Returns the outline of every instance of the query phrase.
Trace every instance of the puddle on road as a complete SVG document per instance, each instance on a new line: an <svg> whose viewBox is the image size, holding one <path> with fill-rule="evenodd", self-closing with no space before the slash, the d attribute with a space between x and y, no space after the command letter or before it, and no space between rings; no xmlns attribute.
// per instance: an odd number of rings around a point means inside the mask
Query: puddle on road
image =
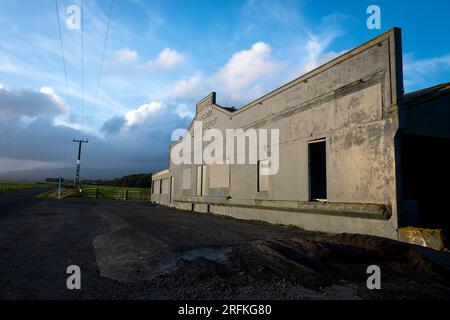
<svg viewBox="0 0 450 320"><path fill-rule="evenodd" d="M225 247L223 248L201 248L190 250L183 252L179 258L184 259L190 261L194 260L197 258L202 258L218 262L226 262L228 258L227 257L226 255L232 251L232 247Z"/></svg>

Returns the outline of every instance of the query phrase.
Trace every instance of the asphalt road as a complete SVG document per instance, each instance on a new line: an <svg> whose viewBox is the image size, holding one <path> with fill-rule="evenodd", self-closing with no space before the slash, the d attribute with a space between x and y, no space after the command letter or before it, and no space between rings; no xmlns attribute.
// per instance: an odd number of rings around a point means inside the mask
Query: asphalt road
<svg viewBox="0 0 450 320"><path fill-rule="evenodd" d="M5 218L11 213L17 212L19 210L28 206L31 206L38 201L34 197L34 196L42 193L50 189L47 188L43 188L41 189L31 189L18 192L6 192L0 193L0 220Z"/></svg>
<svg viewBox="0 0 450 320"><path fill-rule="evenodd" d="M296 228L284 227L175 210L142 202L59 200L42 200L33 198L39 190L0 194L0 299L267 299L311 299L448 298L450 294L450 255L376 238L358 236L335 236L309 232ZM383 286L382 290L368 290L366 284L366 267L375 263L381 266ZM81 271L81 290L68 290L66 268L72 265L79 266Z"/></svg>

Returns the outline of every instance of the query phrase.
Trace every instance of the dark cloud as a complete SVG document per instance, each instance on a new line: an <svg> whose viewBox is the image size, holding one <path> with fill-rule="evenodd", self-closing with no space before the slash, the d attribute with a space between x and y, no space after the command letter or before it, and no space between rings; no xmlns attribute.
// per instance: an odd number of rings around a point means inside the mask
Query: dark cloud
<svg viewBox="0 0 450 320"><path fill-rule="evenodd" d="M116 116L112 118L104 123L101 129L101 131L106 133L109 134L114 134L119 132L121 128L125 125L125 120L124 118L119 116Z"/></svg>
<svg viewBox="0 0 450 320"><path fill-rule="evenodd" d="M94 169L123 169L132 172L140 171L146 172L164 169L168 164L170 138L173 130L179 128L186 128L190 123L191 119L179 116L172 107L167 106L149 115L138 124L127 128L125 118L116 116L105 122L102 129L105 134L105 138L90 135L85 132L65 126L55 126L51 116L40 116L25 127L19 128L19 120L7 120L0 117L0 143L2 150L1 157L20 160L32 160L64 163L70 166L74 164L78 146L72 142L72 138L89 137L89 143L83 146L82 162L85 168Z"/></svg>
<svg viewBox="0 0 450 320"><path fill-rule="evenodd" d="M27 116L32 117L40 115L57 115L62 113L65 111L61 101L58 101L59 98L50 91L52 90L47 88L46 93L45 93L29 89L9 90L0 87L0 116Z"/></svg>

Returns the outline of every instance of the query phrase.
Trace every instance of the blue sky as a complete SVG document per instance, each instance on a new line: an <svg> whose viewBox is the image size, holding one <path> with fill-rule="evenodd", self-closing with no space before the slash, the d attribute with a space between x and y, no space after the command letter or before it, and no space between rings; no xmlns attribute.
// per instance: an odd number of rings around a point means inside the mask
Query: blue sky
<svg viewBox="0 0 450 320"><path fill-rule="evenodd" d="M403 32L405 91L411 91L450 80L450 48L448 20L450 2L445 0L423 1L372 1L350 0L333 1L195 0L174 1L115 0L112 13L111 25L97 99L96 93L110 0L84 0L85 103L83 108L81 77L81 31L66 28L67 6L80 4L80 0L58 0L70 90L66 91L54 0L0 0L0 145L0 172L25 169L69 167L74 164L75 146L70 142L73 137L89 137L91 142L86 148L83 164L96 168L129 168L130 172L151 171L167 166L168 145L172 129L188 126L192 118L196 102L211 91L216 91L219 104L239 107L331 59L395 26L401 27ZM381 7L382 30L369 30L366 26L366 9L371 3Z"/></svg>

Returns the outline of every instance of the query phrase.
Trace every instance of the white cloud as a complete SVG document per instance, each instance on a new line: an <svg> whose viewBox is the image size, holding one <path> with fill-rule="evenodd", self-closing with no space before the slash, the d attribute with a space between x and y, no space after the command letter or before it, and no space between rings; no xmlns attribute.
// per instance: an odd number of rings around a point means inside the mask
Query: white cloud
<svg viewBox="0 0 450 320"><path fill-rule="evenodd" d="M54 87L42 87L40 90L40 92L49 96L56 105L58 105L62 112L64 113L68 112L69 109L62 98L56 94L53 88Z"/></svg>
<svg viewBox="0 0 450 320"><path fill-rule="evenodd" d="M144 64L138 67L140 69L146 71L170 70L179 64L184 60L184 55L172 49L167 48L160 52L157 59L148 61Z"/></svg>
<svg viewBox="0 0 450 320"><path fill-rule="evenodd" d="M280 85L296 78L338 56L346 51L336 52L329 49L331 43L344 33L337 23L344 17L337 15L330 15L323 18L323 28L318 32L307 31L304 38L297 39L298 46L292 46L290 54L286 55L290 61L279 61L273 57L271 46L264 42L256 42L248 49L234 53L227 63L209 76L204 76L199 72L190 77L175 82L170 91L176 99L184 100L199 99L212 91L219 91L219 100L225 105L241 105L259 97ZM280 12L277 16L282 16ZM284 73L279 72L284 69Z"/></svg>
<svg viewBox="0 0 450 320"><path fill-rule="evenodd" d="M221 87L232 99L240 95L242 90L246 88L256 80L262 78L271 76L281 69L282 64L274 60L271 56L271 47L267 44L263 42L258 42L252 45L251 49L245 50L235 53L225 66L220 69L213 77L214 82L221 84Z"/></svg>
<svg viewBox="0 0 450 320"><path fill-rule="evenodd" d="M424 86L429 85L436 79L438 74L441 73L450 71L450 55L446 55L442 56L423 59L416 59L412 53L404 54L404 63L403 67L404 71L404 77L405 87L406 91L414 90Z"/></svg>
<svg viewBox="0 0 450 320"><path fill-rule="evenodd" d="M188 118L192 118L195 116L195 112L194 108L191 108L188 104L184 103L183 103L176 105L175 111L179 116L179 117L183 118L187 117Z"/></svg>
<svg viewBox="0 0 450 320"><path fill-rule="evenodd" d="M201 74L197 74L191 77L177 81L173 86L171 92L175 98L180 99L194 99L208 92L208 86L207 82Z"/></svg>
<svg viewBox="0 0 450 320"><path fill-rule="evenodd" d="M330 44L343 34L339 27L329 27L319 33L308 32L307 37L302 45L298 46L296 50L298 59L293 62L294 67L292 68L288 78L288 80L294 79L320 66L338 56L346 52L348 50L343 50L339 52L329 50ZM324 18L324 21L331 21L336 18L331 16Z"/></svg>
<svg viewBox="0 0 450 320"><path fill-rule="evenodd" d="M120 63L136 61L138 60L138 52L131 50L128 48L124 48L117 51L116 50L115 57L115 62Z"/></svg>
<svg viewBox="0 0 450 320"><path fill-rule="evenodd" d="M313 34L309 34L309 38L305 48L306 53L302 63L305 72L309 71L319 66L328 60L336 55L334 52L325 52L325 51L335 37L334 35L329 35L325 37L321 37Z"/></svg>
<svg viewBox="0 0 450 320"><path fill-rule="evenodd" d="M166 48L159 54L158 58L155 62L155 66L162 69L170 69L174 67L181 62L182 62L183 58L184 58L182 54L178 53L177 51Z"/></svg>
<svg viewBox="0 0 450 320"><path fill-rule="evenodd" d="M257 42L249 49L243 50L236 53L229 59L227 63L216 72L210 76L205 78L199 73L189 78L180 80L174 83L171 91L177 99L185 99L198 98L210 91L220 88L220 93L221 101L228 103L241 103L256 98L261 92L261 83L271 79L285 64L274 59L271 54L271 47L267 44L263 42Z"/></svg>
<svg viewBox="0 0 450 320"><path fill-rule="evenodd" d="M157 111L165 107L161 102L156 102L154 101L150 103L142 105L136 109L131 110L125 114L125 124L127 127L131 127L141 123L143 122L150 117Z"/></svg>
<svg viewBox="0 0 450 320"><path fill-rule="evenodd" d="M107 62L107 66L110 71L123 75L125 73L129 75L139 74L145 72L150 72L167 71L172 69L184 61L185 55L169 48L166 48L159 53L157 58L153 60L151 59L145 62L139 62L139 58L140 56L138 52L128 48L124 48L116 51L114 58Z"/></svg>

